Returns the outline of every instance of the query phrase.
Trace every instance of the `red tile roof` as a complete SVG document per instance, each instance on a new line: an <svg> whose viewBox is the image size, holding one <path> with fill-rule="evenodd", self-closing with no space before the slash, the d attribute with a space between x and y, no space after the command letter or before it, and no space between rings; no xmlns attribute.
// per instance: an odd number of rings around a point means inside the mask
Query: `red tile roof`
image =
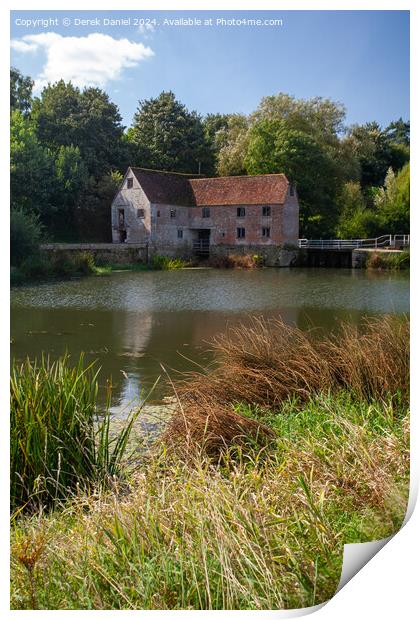
<svg viewBox="0 0 420 620"><path fill-rule="evenodd" d="M287 192L288 184L287 178L282 174L268 174L270 175L246 176L237 176L200 179L191 179L190 183L193 189L196 206L229 205L275 204L284 204Z"/></svg>
<svg viewBox="0 0 420 620"><path fill-rule="evenodd" d="M170 204L182 206L248 205L255 204L284 204L288 186L288 180L284 174L274 174L250 176L239 176L208 178L193 178L193 175L151 170L140 168L131 168L150 202L157 204Z"/></svg>

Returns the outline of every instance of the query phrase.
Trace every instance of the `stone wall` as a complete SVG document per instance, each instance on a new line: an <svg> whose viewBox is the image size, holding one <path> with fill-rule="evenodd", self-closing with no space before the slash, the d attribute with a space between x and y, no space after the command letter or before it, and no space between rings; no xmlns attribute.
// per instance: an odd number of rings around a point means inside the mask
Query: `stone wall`
<svg viewBox="0 0 420 620"><path fill-rule="evenodd" d="M124 180L121 188L114 199L111 208L112 239L114 243L120 243L119 220L119 211L123 209L127 243L147 243L150 237L151 223L151 214L150 203L134 175L128 175L133 182L133 188L127 189L127 176ZM139 210L143 210L145 217L139 217Z"/></svg>
<svg viewBox="0 0 420 620"><path fill-rule="evenodd" d="M265 265L271 267L288 267L297 266L299 261L299 250L297 249L271 245L270 246L250 245L245 246L227 245L210 246L210 258L215 257L223 257L231 255L257 255L262 257Z"/></svg>
<svg viewBox="0 0 420 620"><path fill-rule="evenodd" d="M63 244L55 243L53 244L44 244L40 246L41 251L51 254L53 257L59 254L68 255L72 255L84 252L89 252L94 258L96 264L130 264L149 261L147 244Z"/></svg>

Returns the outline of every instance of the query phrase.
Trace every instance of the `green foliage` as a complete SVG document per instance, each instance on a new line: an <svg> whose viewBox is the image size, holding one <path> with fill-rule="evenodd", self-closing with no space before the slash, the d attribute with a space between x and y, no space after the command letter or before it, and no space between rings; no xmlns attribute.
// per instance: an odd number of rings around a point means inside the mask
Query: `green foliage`
<svg viewBox="0 0 420 620"><path fill-rule="evenodd" d="M42 239L42 228L39 222L39 218L31 212L27 212L20 208L12 208L10 215L10 239L11 263L14 267L20 265L24 259L30 255L34 255L38 254L40 244Z"/></svg>
<svg viewBox="0 0 420 620"><path fill-rule="evenodd" d="M25 115L29 113L32 103L32 89L35 82L28 76L23 76L21 72L17 69L12 67L10 70L10 107L11 111L17 110Z"/></svg>
<svg viewBox="0 0 420 620"><path fill-rule="evenodd" d="M86 88L82 91L71 84L62 80L44 88L40 97L35 99L33 103L32 116L36 124L38 137L41 142L55 153L62 147L78 147L89 174L98 177L107 173L111 168L126 164L127 157L124 153L124 145L122 140L123 128L117 106L110 101L106 93L97 88Z"/></svg>
<svg viewBox="0 0 420 620"><path fill-rule="evenodd" d="M128 132L128 137L134 148L135 160L144 167L163 170L190 173L207 173L212 167L212 163L200 116L195 112L189 112L183 104L176 100L174 93L170 92L163 92L156 98L140 101L138 109L134 117L134 123Z"/></svg>
<svg viewBox="0 0 420 620"><path fill-rule="evenodd" d="M246 174L244 161L249 139L248 134L249 124L249 120L246 116L239 114L233 114L229 116L227 127L220 131L219 141L221 145L216 166L218 175L222 176L241 175Z"/></svg>
<svg viewBox="0 0 420 620"><path fill-rule="evenodd" d="M378 233L409 232L408 172L400 180L399 198L394 201L381 199L387 169L392 168L397 176L409 160L410 123L399 119L383 130L376 122L353 126L343 136L345 112L343 105L321 97L304 100L281 93L263 98L253 114L209 114L203 119L195 112L191 112L170 92L162 92L158 97L140 101L132 126L125 134L118 109L105 92L97 88L80 89L61 80L44 88L40 96L32 100L32 80L13 68L11 74L11 176L12 206L39 214L41 223L54 240L110 242L109 207L124 171L129 164L188 173L231 175L285 173L297 187L300 204L300 235L308 237L334 236L345 231L347 237L374 230ZM345 186L349 182L360 182L366 208L341 211Z"/></svg>
<svg viewBox="0 0 420 620"><path fill-rule="evenodd" d="M372 237L376 234L378 227L378 218L374 211L366 206L366 200L361 190L360 183L356 182L349 182L343 185L342 191L337 200L337 204L340 214L337 230L337 234L341 239L364 238Z"/></svg>
<svg viewBox="0 0 420 620"><path fill-rule="evenodd" d="M190 263L180 258L172 258L165 256L157 255L153 255L151 263L152 269L157 270L168 270L181 269L187 267Z"/></svg>
<svg viewBox="0 0 420 620"><path fill-rule="evenodd" d="M50 152L41 145L37 137L36 125L33 120L25 117L17 110L11 113L10 145L11 185L11 202L13 207L33 211L43 217L51 208L51 181L54 177L54 161Z"/></svg>
<svg viewBox="0 0 420 620"><path fill-rule="evenodd" d="M79 238L85 241L98 242L112 242L110 219L110 206L115 195L121 185L123 175L118 171L112 171L97 179L90 177L82 193L79 203L75 225L76 232Z"/></svg>
<svg viewBox="0 0 420 620"><path fill-rule="evenodd" d="M336 189L336 183L333 163L326 150L322 148L311 135L302 131L290 128L285 120L267 120L263 119L254 123L249 132L249 142L245 158L245 166L249 174L265 174L283 172L291 184L297 186L299 196L301 223L301 235L306 236L319 236L333 230L334 224L334 214L332 210L332 202Z"/></svg>
<svg viewBox="0 0 420 620"><path fill-rule="evenodd" d="M63 499L99 484L106 485L111 479L122 475L121 465L129 435L135 418L140 410L131 415L121 433L112 439L110 433L110 414L108 408L100 418L97 412L98 376L99 370L94 363L85 365L83 354L74 367L67 356L54 362L47 358L32 362L28 358L23 364L13 364L11 378L10 454L11 496L11 511L37 506L51 506L55 501Z"/></svg>
<svg viewBox="0 0 420 620"><path fill-rule="evenodd" d="M333 597L341 575L343 544L378 540L396 532L404 519L409 489L409 442L407 409L387 399L369 404L357 401L346 391L333 397L328 394L314 396L303 406L290 400L277 410L256 411L251 407L236 405L240 415L263 416L277 437L270 449L228 449L217 465L202 456L188 461L171 457L163 450L148 458L123 494L80 499L64 512L16 523L12 533L12 608L32 608L34 598L41 609L285 609L315 605ZM32 556L28 550L40 549L33 573L33 596L28 587L27 558Z"/></svg>
<svg viewBox="0 0 420 620"><path fill-rule="evenodd" d="M396 176L391 168L388 170L383 187L379 188L374 197L374 204L379 216L383 223L383 228L392 234L403 234L409 230L410 204L410 167L407 163L397 176Z"/></svg>
<svg viewBox="0 0 420 620"><path fill-rule="evenodd" d="M389 126L385 130L386 135L391 142L395 144L401 144L410 147L410 122L404 122L401 117L397 121L391 122Z"/></svg>
<svg viewBox="0 0 420 620"><path fill-rule="evenodd" d="M405 144L391 142L392 132L383 131L377 122L372 122L361 125L356 125L351 128L345 140L349 142L360 164L360 179L362 188L374 186L381 186L384 182L385 177L387 170L391 167L395 170L399 170L409 159L409 148Z"/></svg>
<svg viewBox="0 0 420 620"><path fill-rule="evenodd" d="M402 251L400 252L372 252L368 258L365 265L367 269L401 270L409 269L410 265L410 251Z"/></svg>

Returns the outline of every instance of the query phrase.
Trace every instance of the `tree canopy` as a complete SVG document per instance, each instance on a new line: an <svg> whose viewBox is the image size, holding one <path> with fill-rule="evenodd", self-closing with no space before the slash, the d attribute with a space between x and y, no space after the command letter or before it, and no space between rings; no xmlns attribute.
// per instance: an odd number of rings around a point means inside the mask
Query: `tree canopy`
<svg viewBox="0 0 420 620"><path fill-rule="evenodd" d="M10 73L11 131L11 175L12 205L18 224L24 220L21 213L30 214L32 230L39 223L50 237L59 240L109 240L109 206L128 165L210 176L249 175L283 172L297 189L300 206L300 234L307 237L356 236L409 232L409 186L410 122L399 118L383 129L376 121L346 128L344 105L319 96L307 100L280 93L263 98L254 113L212 113L202 117L196 111L191 111L169 91L152 98L140 101L131 127L125 132L118 108L100 88L80 89L62 80L45 87L37 98L32 96L33 80L13 68Z"/></svg>
<svg viewBox="0 0 420 620"><path fill-rule="evenodd" d="M138 109L134 117L133 125L128 132L128 139L133 146L132 153L137 164L142 167L186 173L210 173L212 166L202 120L196 112L190 112L182 103L177 100L173 92L162 92L158 97L140 101Z"/></svg>

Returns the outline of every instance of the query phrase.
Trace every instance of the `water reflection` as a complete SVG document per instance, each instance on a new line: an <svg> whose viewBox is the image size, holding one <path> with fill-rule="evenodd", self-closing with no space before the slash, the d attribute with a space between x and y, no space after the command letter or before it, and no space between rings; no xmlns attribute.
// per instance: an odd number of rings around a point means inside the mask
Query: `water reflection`
<svg viewBox="0 0 420 620"><path fill-rule="evenodd" d="M366 314L409 312L409 283L407 275L346 270L297 269L273 270L259 272L195 271L133 273L118 273L106 278L94 278L16 289L12 291L12 355L19 360L28 355L33 358L44 352L56 358L67 351L75 358L84 350L89 360L97 359L102 368L101 378L104 386L107 377L112 377L113 391L113 407L117 410L127 407L138 398L142 390L149 390L159 375L176 377L178 372L193 369L196 362L204 363L210 359L207 342L216 334L239 322L251 323L256 315L281 317L288 323L307 329L313 327L329 331L336 328L342 320L358 324ZM154 394L156 400L161 399L171 388L162 380Z"/></svg>

